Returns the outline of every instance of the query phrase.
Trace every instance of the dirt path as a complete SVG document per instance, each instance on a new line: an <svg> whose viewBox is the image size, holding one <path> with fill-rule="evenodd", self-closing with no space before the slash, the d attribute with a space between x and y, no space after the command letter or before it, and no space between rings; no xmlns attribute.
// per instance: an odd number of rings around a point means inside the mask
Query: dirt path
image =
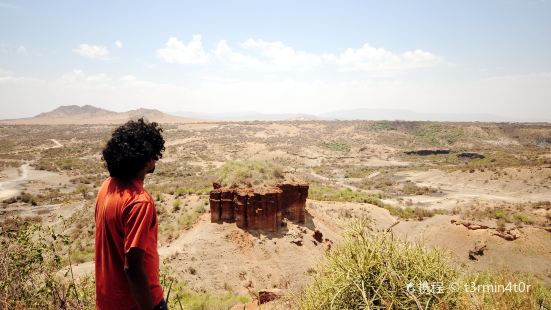
<svg viewBox="0 0 551 310"><path fill-rule="evenodd" d="M51 141L55 144L53 147L49 147L52 148L59 148L64 146L57 140L55 139L48 139Z"/></svg>
<svg viewBox="0 0 551 310"><path fill-rule="evenodd" d="M35 170L31 167L32 161L28 161L21 165L18 169L18 175L17 177L0 182L0 201L14 197L18 195L21 191L21 186L27 182L31 180L41 179L52 172L38 171ZM64 146L57 140L55 139L47 139L55 144L54 145L46 148L47 149L60 148Z"/></svg>
<svg viewBox="0 0 551 310"><path fill-rule="evenodd" d="M18 177L1 182L0 183L0 200L8 199L18 195L20 191L19 187L26 182L29 176L30 165L29 163L25 163L18 168L19 173Z"/></svg>

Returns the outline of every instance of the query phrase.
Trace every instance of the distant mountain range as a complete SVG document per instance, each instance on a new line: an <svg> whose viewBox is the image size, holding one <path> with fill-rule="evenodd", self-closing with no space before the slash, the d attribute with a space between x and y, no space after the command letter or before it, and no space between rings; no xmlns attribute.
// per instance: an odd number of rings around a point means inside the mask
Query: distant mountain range
<svg viewBox="0 0 551 310"><path fill-rule="evenodd" d="M551 119L513 119L491 114L467 114L419 113L408 110L376 109L364 109L340 110L328 113L316 114L294 114L290 113L272 114L265 114L253 112L209 113L183 112L174 112L169 114L155 109L146 109L142 108L125 112L116 112L89 105L81 106L73 105L59 107L51 111L42 113L30 118L24 118L8 120L0 120L1 124L119 124L131 119L143 118L161 123L185 123L207 121L260 121L303 120L393 120L416 121L487 122L549 122Z"/></svg>
<svg viewBox="0 0 551 310"><path fill-rule="evenodd" d="M142 108L125 112L116 112L88 105L81 106L75 105L69 105L67 106L61 106L51 111L39 114L34 117L0 121L5 124L60 124L118 124L123 123L131 119L137 119L141 117L150 121L155 121L161 123L184 123L197 122L198 120L167 114L158 110L152 109L144 109Z"/></svg>
<svg viewBox="0 0 551 310"><path fill-rule="evenodd" d="M315 115L307 114L294 114L290 113L272 114L267 114L255 112L240 112L218 113L208 113L186 112L179 111L177 112L173 112L172 114L180 116L186 116L188 117L206 120L231 121L277 121L300 120L316 120L321 119Z"/></svg>
<svg viewBox="0 0 551 310"><path fill-rule="evenodd" d="M411 110L393 109L353 109L351 110L343 110L326 113L319 116L325 119L356 120L393 120L416 121L440 121L463 122L472 122L476 121L485 122L503 122L512 121L512 120L498 115L477 113L466 114L444 113L419 113Z"/></svg>
<svg viewBox="0 0 551 310"><path fill-rule="evenodd" d="M414 111L408 110L380 109L353 109L351 110L340 110L327 113L316 114L265 114L253 112L216 113L174 112L171 114L207 120L242 121L253 121L257 120L266 121L291 120L393 120L416 121L440 121L463 122L472 122L476 121L483 122L502 122L525 121L550 121L545 119L537 120L516 120L496 115L476 113L470 114L419 113Z"/></svg>

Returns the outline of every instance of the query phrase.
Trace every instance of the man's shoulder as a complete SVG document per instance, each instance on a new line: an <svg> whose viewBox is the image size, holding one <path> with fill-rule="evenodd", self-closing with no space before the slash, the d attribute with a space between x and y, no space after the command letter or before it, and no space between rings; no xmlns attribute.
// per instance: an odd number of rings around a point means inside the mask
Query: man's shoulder
<svg viewBox="0 0 551 310"><path fill-rule="evenodd" d="M136 192L132 198L132 202L135 203L141 203L154 205L154 202L152 198L147 191L146 191L142 189L138 192Z"/></svg>
<svg viewBox="0 0 551 310"><path fill-rule="evenodd" d="M123 181L112 177L108 177L103 183L100 188L98 195L109 196L113 195L119 197L125 205L140 203L149 203L154 204L152 197L145 191L143 187L137 185L132 182Z"/></svg>

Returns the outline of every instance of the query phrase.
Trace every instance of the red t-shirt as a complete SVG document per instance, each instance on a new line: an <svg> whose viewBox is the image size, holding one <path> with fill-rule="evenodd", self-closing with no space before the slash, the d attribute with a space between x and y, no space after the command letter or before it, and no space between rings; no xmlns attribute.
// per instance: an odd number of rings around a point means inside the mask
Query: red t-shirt
<svg viewBox="0 0 551 310"><path fill-rule="evenodd" d="M157 238L158 226L155 206L152 198L143 188L143 180L135 180L131 182L125 182L110 177L104 182L99 190L96 201L95 218L96 225L95 246L96 302L96 309L108 310L113 309L134 309L138 308L131 294L124 270L125 255L132 248L138 248L144 250L144 268L149 282L154 305L160 303L163 298L163 293L159 278L159 259L157 249Z"/></svg>

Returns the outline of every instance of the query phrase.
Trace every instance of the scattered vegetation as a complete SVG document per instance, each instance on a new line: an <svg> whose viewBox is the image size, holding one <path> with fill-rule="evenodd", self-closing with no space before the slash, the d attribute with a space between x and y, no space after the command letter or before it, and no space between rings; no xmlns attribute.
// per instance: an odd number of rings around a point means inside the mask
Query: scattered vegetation
<svg viewBox="0 0 551 310"><path fill-rule="evenodd" d="M368 203L389 210L390 214L406 219L421 219L434 216L436 214L442 214L446 211L437 209L430 209L415 207L400 207L387 204L382 201L380 195L374 195L352 190L348 188L336 188L315 184L311 184L309 190L309 199L324 201L338 201L345 202Z"/></svg>
<svg viewBox="0 0 551 310"><path fill-rule="evenodd" d="M161 284L167 294L170 289L170 297L167 301L171 309L182 309L201 310L205 309L222 310L228 309L237 304L241 304L250 302L250 298L248 296L238 295L230 291L226 291L225 293L217 294L202 292L201 293L190 290L185 283L180 281L172 275L173 273L170 267L165 264L164 268L161 271Z"/></svg>
<svg viewBox="0 0 551 310"><path fill-rule="evenodd" d="M376 171L371 167L359 166L361 167L352 167L345 170L344 175L345 178L364 178L370 175Z"/></svg>
<svg viewBox="0 0 551 310"><path fill-rule="evenodd" d="M179 225L185 228L189 228L194 224L195 224L201 215L205 212L205 208L201 205L199 205L192 210L190 210L186 211L179 216L178 221Z"/></svg>
<svg viewBox="0 0 551 310"><path fill-rule="evenodd" d="M452 212L461 214L463 218L476 220L487 219L493 219L504 224L511 223L518 225L528 225L547 226L551 224L551 218L546 217L546 213L539 210L551 210L551 202L545 201L540 202L524 203L507 203L503 202L499 204L480 203L476 203L469 207L455 210Z"/></svg>
<svg viewBox="0 0 551 310"><path fill-rule="evenodd" d="M331 142L323 142L321 143L321 147L328 149L332 151L339 152L347 153L350 152L351 148L351 146L349 144L341 142L333 141L329 141Z"/></svg>
<svg viewBox="0 0 551 310"><path fill-rule="evenodd" d="M222 186L238 187L240 186L253 187L274 185L284 180L285 178L282 167L276 164L268 162L254 161L247 162L245 161L234 161L225 163L219 170L218 175L218 180Z"/></svg>
<svg viewBox="0 0 551 310"><path fill-rule="evenodd" d="M352 190L348 188L338 188L321 185L313 183L315 184L310 184L308 195L309 199L325 201L357 202L362 203L368 203L376 205L381 207L385 204L380 200L380 196L376 195L372 195L362 192Z"/></svg>
<svg viewBox="0 0 551 310"><path fill-rule="evenodd" d="M425 143L431 145L437 146L444 145L452 145L457 142L462 138L464 138L464 130L461 128L453 126L445 126L441 124L428 123L423 125L416 129L413 133L416 139L421 143Z"/></svg>
<svg viewBox="0 0 551 310"><path fill-rule="evenodd" d="M95 302L95 285L94 280L86 277L75 281L68 272L63 278L57 274L62 265L62 258L60 254L59 247L68 243L67 236L55 233L51 229L15 220L8 226L3 226L0 232L0 243L3 249L0 253L0 301L0 309L93 309Z"/></svg>
<svg viewBox="0 0 551 310"><path fill-rule="evenodd" d="M422 186L420 186L410 181L406 181L402 186L401 191L403 194L408 195L428 195L433 194L439 192L435 189L430 187Z"/></svg>
<svg viewBox="0 0 551 310"><path fill-rule="evenodd" d="M18 195L14 197L7 199L3 201L4 203L9 204L17 202L20 202L29 204L35 207L38 203L38 201L37 197L29 193L23 191Z"/></svg>
<svg viewBox="0 0 551 310"><path fill-rule="evenodd" d="M387 130L392 131L397 130L397 127L395 123L394 122L384 121L381 121L371 124L370 129L378 131L383 130Z"/></svg>

